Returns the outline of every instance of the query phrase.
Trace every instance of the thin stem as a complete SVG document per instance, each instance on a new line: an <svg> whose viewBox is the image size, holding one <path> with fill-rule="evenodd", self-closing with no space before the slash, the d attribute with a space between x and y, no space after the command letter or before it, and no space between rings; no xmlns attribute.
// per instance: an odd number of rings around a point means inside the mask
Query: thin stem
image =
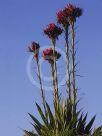
<svg viewBox="0 0 102 136"><path fill-rule="evenodd" d="M69 55L69 48L68 35L68 24L65 29L65 37L66 45L65 43L66 49L66 58L67 72L67 81L68 93L68 97L71 103L71 93L70 80L70 65L69 58L70 60Z"/></svg>
<svg viewBox="0 0 102 136"><path fill-rule="evenodd" d="M54 90L57 90L56 89L55 84L54 71L54 66L52 61L51 66L52 76L53 86ZM55 91L54 92L54 102L55 104L56 96Z"/></svg>
<svg viewBox="0 0 102 136"><path fill-rule="evenodd" d="M54 72L54 76L55 84L55 91L54 89L55 93L55 96L56 102L59 102L58 87L58 83L57 72L56 60L55 51L55 41L56 43L55 39L52 39L52 43L53 55L53 61L54 65L53 63L54 67L53 65Z"/></svg>
<svg viewBox="0 0 102 136"><path fill-rule="evenodd" d="M54 94L54 108L55 112L54 110L55 114L55 123L57 128L56 129L56 136L57 134L57 130L58 126L56 112L58 111L56 110L58 106L58 101L56 99L56 90L55 92L56 88L54 74L54 63L52 62L53 63L49 63L51 64L52 78L53 82Z"/></svg>
<svg viewBox="0 0 102 136"><path fill-rule="evenodd" d="M71 29L72 39L72 91L73 97L72 95L73 99L73 102L75 105L76 101L76 96L75 83L75 48L74 50L75 47L74 42L75 38L74 25L74 21L71 25Z"/></svg>
<svg viewBox="0 0 102 136"><path fill-rule="evenodd" d="M38 76L40 85L41 93L40 91L41 95L41 100L44 107L45 113L47 115L46 107L45 96L42 83L41 77L40 68L39 59L37 57L36 61L37 65Z"/></svg>
<svg viewBox="0 0 102 136"><path fill-rule="evenodd" d="M54 101L55 111L55 117L56 131L56 136L57 134L58 123L57 120L57 114L56 114L59 104L59 98L58 89L58 85L57 72L56 60L55 51L55 46L56 40L54 39L52 39L52 43L53 55L53 68L54 82L55 88L54 92L55 96L54 95L55 99Z"/></svg>

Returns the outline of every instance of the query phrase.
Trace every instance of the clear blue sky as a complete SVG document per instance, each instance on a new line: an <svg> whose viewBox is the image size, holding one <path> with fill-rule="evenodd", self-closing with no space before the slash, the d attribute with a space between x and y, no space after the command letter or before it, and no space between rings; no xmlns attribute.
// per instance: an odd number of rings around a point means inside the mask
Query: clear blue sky
<svg viewBox="0 0 102 136"><path fill-rule="evenodd" d="M21 136L22 132L19 128L27 129L31 129L30 121L31 121L27 114L28 112L36 114L34 103L35 101L39 102L39 89L32 85L28 78L26 70L27 62L29 57L29 53L27 53L27 47L30 43L30 42L34 40L39 41L43 45L47 45L50 41L43 35L42 30L47 24L56 20L55 16L57 11L65 6L69 2L66 0L43 0L45 1L39 0L0 0L0 136ZM97 114L97 116L95 124L98 125L102 124L102 110L101 106L102 102L102 0L71 0L69 1L78 5L84 9L84 13L77 23L78 28L77 29L77 35L76 40L79 40L78 47L79 48L78 53L78 60L80 60L80 63L78 67L79 72L84 78L78 78L78 86L80 89L78 93L80 98L82 98L80 105L84 110L85 112L89 111L89 119L95 114ZM51 92L47 92L48 99L50 100L50 96L48 96ZM60 47L63 48L63 45Z"/></svg>

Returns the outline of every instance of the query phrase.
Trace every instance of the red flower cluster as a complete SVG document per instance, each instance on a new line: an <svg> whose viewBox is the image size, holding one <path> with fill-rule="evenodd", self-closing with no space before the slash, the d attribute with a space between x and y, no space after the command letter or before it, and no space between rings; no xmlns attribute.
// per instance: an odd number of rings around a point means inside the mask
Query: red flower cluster
<svg viewBox="0 0 102 136"><path fill-rule="evenodd" d="M31 47L28 47L29 51L29 52L33 52L34 53L34 57L37 58L38 58L39 51L40 45L38 43L34 42L33 41Z"/></svg>
<svg viewBox="0 0 102 136"><path fill-rule="evenodd" d="M65 10L61 10L57 13L57 17L58 23L63 25L64 27L69 24L68 18L64 11Z"/></svg>
<svg viewBox="0 0 102 136"><path fill-rule="evenodd" d="M54 24L55 23L52 23L48 25L46 29L44 29L44 34L48 36L49 38L53 39L57 39L60 34L61 36L62 30L62 29Z"/></svg>
<svg viewBox="0 0 102 136"><path fill-rule="evenodd" d="M67 5L64 9L64 10L59 11L57 14L57 19L59 23L65 26L66 24L71 23L76 21L76 18L81 16L82 14L82 9L71 4Z"/></svg>
<svg viewBox="0 0 102 136"><path fill-rule="evenodd" d="M65 14L68 16L69 20L69 22L76 21L76 18L81 16L82 14L82 9L78 7L77 7L74 5L70 4L66 6L64 10Z"/></svg>
<svg viewBox="0 0 102 136"><path fill-rule="evenodd" d="M52 48L48 48L44 50L43 53L43 58L49 62L49 63L53 63L53 52ZM56 62L61 56L61 54L56 51L55 52Z"/></svg>

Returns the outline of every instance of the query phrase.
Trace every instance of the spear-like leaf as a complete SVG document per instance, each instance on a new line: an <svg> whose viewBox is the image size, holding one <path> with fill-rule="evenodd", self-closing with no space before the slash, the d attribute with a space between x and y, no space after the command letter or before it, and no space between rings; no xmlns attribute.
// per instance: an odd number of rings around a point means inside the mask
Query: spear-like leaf
<svg viewBox="0 0 102 136"><path fill-rule="evenodd" d="M44 114L42 110L38 104L36 103L37 108L42 120L46 126L48 126L48 122L47 118Z"/></svg>
<svg viewBox="0 0 102 136"><path fill-rule="evenodd" d="M85 129L85 134L90 134L91 130L91 128L95 120L96 116L96 114L87 125Z"/></svg>

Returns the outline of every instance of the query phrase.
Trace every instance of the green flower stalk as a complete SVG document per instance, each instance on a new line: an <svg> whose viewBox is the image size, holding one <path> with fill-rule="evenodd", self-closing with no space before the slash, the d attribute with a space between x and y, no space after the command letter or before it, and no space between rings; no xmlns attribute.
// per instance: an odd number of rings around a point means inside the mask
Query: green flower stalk
<svg viewBox="0 0 102 136"><path fill-rule="evenodd" d="M44 31L45 35L47 35L51 40L52 46L53 54L52 58L53 56L53 71L54 75L53 73L54 77L54 80L55 84L54 82L55 87L55 91L54 89L55 93L54 92L55 96L55 99L56 103L59 103L59 98L58 83L57 68L56 63L55 48L56 43L56 39L58 39L58 36L62 33L62 29L54 24L55 23L52 23L48 25L48 26Z"/></svg>
<svg viewBox="0 0 102 136"><path fill-rule="evenodd" d="M59 101L59 96L58 87L58 83L57 70L56 62L55 51L55 45L56 41L53 39L52 38L52 42L53 56L53 70L55 83L55 89L56 89L55 93L55 97L56 101Z"/></svg>
<svg viewBox="0 0 102 136"><path fill-rule="evenodd" d="M72 99L74 106L76 103L76 91L75 76L75 38L74 25L76 21L76 18L81 16L82 14L82 9L71 4L70 4L66 6L63 11L65 15L65 16L67 19L67 20L71 27L71 34L72 42L71 40L72 54Z"/></svg>
<svg viewBox="0 0 102 136"><path fill-rule="evenodd" d="M54 90L57 90L56 89L55 84L54 71L54 67L52 62L51 67L52 76L53 86ZM56 94L55 93L57 92L54 91L54 102L56 99Z"/></svg>
<svg viewBox="0 0 102 136"><path fill-rule="evenodd" d="M69 26L67 25L65 29L65 36L66 46L65 44L66 48L66 58L67 72L67 76L68 82L67 80L68 92L68 96L70 103L71 101L71 86L70 73L70 64L69 51L69 47L68 36L68 32Z"/></svg>
<svg viewBox="0 0 102 136"><path fill-rule="evenodd" d="M56 90L56 83L55 85L56 81L54 75L54 64L52 62L51 66L52 76L53 86L54 90ZM56 94L57 92L58 91L54 91L54 103L56 104L58 98L58 94Z"/></svg>
<svg viewBox="0 0 102 136"><path fill-rule="evenodd" d="M66 65L67 73L66 71L67 77L67 82L68 94L68 98L71 103L71 80L70 75L71 77L70 66L70 54L69 49L70 51L69 46L68 35L69 25L70 27L68 20L68 16L64 10L60 10L57 14L57 19L58 23L62 25L64 29L65 35L65 41L66 55Z"/></svg>
<svg viewBox="0 0 102 136"><path fill-rule="evenodd" d="M55 75L54 70L55 72L54 65L53 51L53 49L52 48L48 48L43 51L43 55L44 59L48 61L49 62L51 66L52 78L54 90L57 90L56 89L56 83L55 85L56 81L55 77L54 73ZM58 114L56 114L58 109L59 103L58 93L57 95L56 92L57 91L54 91L54 103L55 117L55 122L56 126L58 129L57 115ZM54 55L55 59L55 63L61 56L61 54L59 53L55 50ZM57 133L57 129L56 130L56 135Z"/></svg>
<svg viewBox="0 0 102 136"><path fill-rule="evenodd" d="M45 114L47 115L46 109L46 105L45 102L46 104L45 100L45 96L43 87L41 77L40 68L39 59L36 59L37 66L38 76L40 85L41 93L42 103L44 106Z"/></svg>
<svg viewBox="0 0 102 136"><path fill-rule="evenodd" d="M58 108L60 101L59 102L59 97L58 84L58 80L57 76L58 78L57 74L57 70L56 61L55 50L56 40L54 39L52 39L52 43L53 55L53 70L54 74L55 86L55 90L56 88L55 93L55 106L54 104L55 108L55 123L57 128L56 129L56 136L58 135L58 123L56 119L57 119L57 113L56 109Z"/></svg>
<svg viewBox="0 0 102 136"><path fill-rule="evenodd" d="M39 51L40 47L38 43L34 42L32 42L32 47L29 47L29 52L30 52L34 53L34 57L36 61L37 66L38 80L39 78L40 89L41 91L40 90L42 104L43 104L46 116L47 116L46 107L45 96L42 82L40 70L39 56Z"/></svg>
<svg viewBox="0 0 102 136"><path fill-rule="evenodd" d="M72 23L71 26L71 30L72 42L71 47L72 45L72 92L73 96L72 94L73 98L72 98L74 105L76 102L76 91L75 78L75 42L74 44L75 38L74 25L74 23Z"/></svg>
<svg viewBox="0 0 102 136"><path fill-rule="evenodd" d="M56 83L54 75L54 64L53 53L53 49L52 48L48 48L43 51L43 55L44 59L48 61L50 63L51 67L52 76L53 86L54 90L57 90L56 89L56 84L54 83ZM54 54L55 58L55 62L56 61L61 57L61 54L56 51L55 52L55 56ZM57 96L56 91L54 91L54 103L58 102L57 101Z"/></svg>

